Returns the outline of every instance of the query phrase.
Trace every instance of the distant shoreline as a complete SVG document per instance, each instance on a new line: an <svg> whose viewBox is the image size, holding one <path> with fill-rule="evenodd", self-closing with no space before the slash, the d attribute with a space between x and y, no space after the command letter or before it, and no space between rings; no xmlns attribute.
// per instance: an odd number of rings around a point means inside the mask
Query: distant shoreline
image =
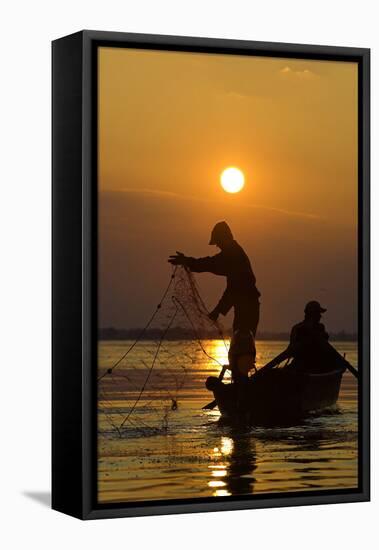
<svg viewBox="0 0 379 550"><path fill-rule="evenodd" d="M148 329L141 336L142 328L124 329L118 329L111 327L98 329L98 340L134 340L138 338L142 340L152 340L161 338L163 330L158 329ZM196 338L191 330L178 327L173 327L164 339L171 341L186 340L192 340ZM286 332L258 332L256 340L279 341L289 341L290 334ZM329 333L329 339L332 341L356 342L358 339L357 334L341 331L336 333ZM214 331L211 332L204 332L198 336L202 339L217 339L217 336ZM224 329L224 337L231 337L231 329Z"/></svg>

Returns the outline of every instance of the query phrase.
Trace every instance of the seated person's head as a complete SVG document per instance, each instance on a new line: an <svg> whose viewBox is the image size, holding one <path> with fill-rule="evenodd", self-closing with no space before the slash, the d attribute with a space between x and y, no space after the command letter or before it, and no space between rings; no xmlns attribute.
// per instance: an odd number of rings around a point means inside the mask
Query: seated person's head
<svg viewBox="0 0 379 550"><path fill-rule="evenodd" d="M305 319L310 320L314 322L319 322L321 319L323 313L327 311L325 308L321 307L320 303L317 301L311 301L306 304L304 311L305 315Z"/></svg>

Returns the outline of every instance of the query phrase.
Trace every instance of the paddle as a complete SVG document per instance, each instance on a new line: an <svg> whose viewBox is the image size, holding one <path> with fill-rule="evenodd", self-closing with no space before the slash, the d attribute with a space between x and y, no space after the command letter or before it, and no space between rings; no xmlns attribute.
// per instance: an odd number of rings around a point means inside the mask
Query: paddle
<svg viewBox="0 0 379 550"><path fill-rule="evenodd" d="M272 369L286 359L288 359L292 354L290 347L288 347L268 363L259 369L255 375L253 376L256 376L265 371Z"/></svg>
<svg viewBox="0 0 379 550"><path fill-rule="evenodd" d="M328 352L332 358L334 356L337 362L338 363L342 364L342 366L346 368L351 374L358 379L359 378L359 374L358 370L349 363L345 358L345 353L343 356L328 342L324 342L324 344L327 354Z"/></svg>
<svg viewBox="0 0 379 550"><path fill-rule="evenodd" d="M353 374L353 376L359 379L359 374L358 370L354 367L346 360L345 355L345 353L342 357L335 349L330 346L333 350L339 357L341 361L342 359L343 364L347 370Z"/></svg>
<svg viewBox="0 0 379 550"><path fill-rule="evenodd" d="M356 369L345 360L345 365L348 371L349 370L358 380L359 376L359 373L357 369Z"/></svg>
<svg viewBox="0 0 379 550"><path fill-rule="evenodd" d="M290 346L289 347L260 369L255 376L265 371L272 369L284 360L287 359L293 355ZM328 342L325 342L329 352L332 352L336 357L344 366L347 370L353 374L358 380L359 374L356 368L355 368Z"/></svg>
<svg viewBox="0 0 379 550"><path fill-rule="evenodd" d="M214 400L201 408L203 409L201 410L212 410L217 406L217 402L218 401Z"/></svg>

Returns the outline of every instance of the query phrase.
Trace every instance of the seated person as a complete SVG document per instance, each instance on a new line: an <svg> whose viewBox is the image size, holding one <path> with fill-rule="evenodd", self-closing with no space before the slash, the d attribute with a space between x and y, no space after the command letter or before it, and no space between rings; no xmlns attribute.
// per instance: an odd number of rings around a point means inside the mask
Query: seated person
<svg viewBox="0 0 379 550"><path fill-rule="evenodd" d="M316 301L312 301L306 304L304 312L305 314L304 320L293 327L291 332L289 350L289 355L294 358L291 366L296 367L299 371L308 372L326 372L332 370L337 367L345 368L345 361L329 342L329 336L325 329L325 325L320 322L322 315L326 310Z"/></svg>

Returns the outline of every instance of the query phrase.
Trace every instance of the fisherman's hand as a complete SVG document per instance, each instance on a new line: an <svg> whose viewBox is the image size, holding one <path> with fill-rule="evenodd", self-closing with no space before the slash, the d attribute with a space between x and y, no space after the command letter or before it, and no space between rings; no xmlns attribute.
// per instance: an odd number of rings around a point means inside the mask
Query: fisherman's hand
<svg viewBox="0 0 379 550"><path fill-rule="evenodd" d="M175 266L180 265L186 265L187 259L187 258L183 253L176 251L176 254L169 257L168 262Z"/></svg>
<svg viewBox="0 0 379 550"><path fill-rule="evenodd" d="M208 316L210 320L214 321L215 322L216 322L219 316L219 312L216 309L211 312L210 312Z"/></svg>

